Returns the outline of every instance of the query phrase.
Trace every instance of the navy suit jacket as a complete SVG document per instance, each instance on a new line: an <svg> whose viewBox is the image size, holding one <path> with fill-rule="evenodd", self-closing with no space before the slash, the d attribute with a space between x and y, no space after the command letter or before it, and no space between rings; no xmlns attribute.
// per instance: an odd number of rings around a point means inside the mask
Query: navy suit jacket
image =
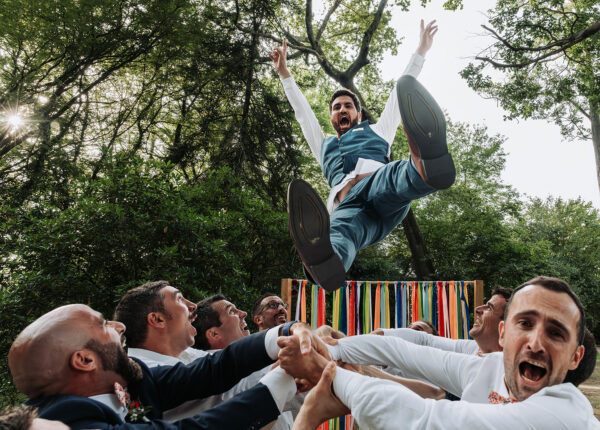
<svg viewBox="0 0 600 430"><path fill-rule="evenodd" d="M189 418L171 424L161 420L163 411L171 409L189 400L201 398L226 391L242 378L255 371L263 368L273 362L267 354L264 342L266 331L240 339L217 353L200 358L187 365L180 363L174 366L162 366L150 368L138 360L143 370L143 378L141 382L128 386L132 399L138 399L144 407L151 407L150 412L146 415L151 421L147 423L133 423L123 422L116 412L107 406L87 397L64 395L50 396L28 400L27 404L38 408L38 414L42 418L62 421L73 429L112 429L116 430L153 429L238 429L260 428L276 419L280 413L267 387L260 383L250 389L215 407Z"/></svg>

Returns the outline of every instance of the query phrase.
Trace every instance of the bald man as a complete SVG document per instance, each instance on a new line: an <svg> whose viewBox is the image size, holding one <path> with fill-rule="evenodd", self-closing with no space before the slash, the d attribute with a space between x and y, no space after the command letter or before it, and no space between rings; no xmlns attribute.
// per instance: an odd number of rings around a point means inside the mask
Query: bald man
<svg viewBox="0 0 600 430"><path fill-rule="evenodd" d="M308 332L305 327L292 324L249 336L210 356L201 358L188 365L162 366L150 369L142 363L128 357L123 347L125 327L122 323L105 320L101 314L84 305L76 304L58 308L44 315L23 330L12 345L8 357L10 370L17 389L31 398L26 404L38 408L39 417L64 422L74 429L131 429L143 424L145 429L206 428L247 428L253 425L260 427L274 420L280 413L287 399L291 398L296 390L295 382L280 369L269 373L257 385L214 408L194 416L170 424L160 420L163 411L188 401L228 390L239 379L274 362L279 351L276 342L278 334ZM137 402L133 411L126 395ZM129 394L124 394L123 387L128 388Z"/></svg>

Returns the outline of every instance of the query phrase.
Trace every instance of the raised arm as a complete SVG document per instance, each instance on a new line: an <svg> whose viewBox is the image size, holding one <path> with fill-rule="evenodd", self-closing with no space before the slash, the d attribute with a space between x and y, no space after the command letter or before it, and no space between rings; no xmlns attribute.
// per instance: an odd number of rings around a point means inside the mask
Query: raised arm
<svg viewBox="0 0 600 430"><path fill-rule="evenodd" d="M398 98L395 85L383 110L378 122L371 128L378 134L387 141L391 148L397 128L400 124L401 120L398 103ZM411 57L402 75L410 75L417 78L421 71L424 63L424 58L426 54L430 49L432 45L434 37L438 30L435 19L426 25L422 19L420 25L419 43L415 52Z"/></svg>
<svg viewBox="0 0 600 430"><path fill-rule="evenodd" d="M311 108L308 102L296 84L287 67L286 57L287 51L287 44L284 39L282 46L275 47L269 55L272 60L274 69L278 74L280 78L287 98L295 113L296 118L300 125L306 140L315 158L320 162L321 145L325 136L316 117Z"/></svg>
<svg viewBox="0 0 600 430"><path fill-rule="evenodd" d="M286 54L287 56L287 43L285 39L283 41L282 47L277 46L273 48L273 51L268 55L272 59L274 68L282 80L291 77L291 75L287 67Z"/></svg>

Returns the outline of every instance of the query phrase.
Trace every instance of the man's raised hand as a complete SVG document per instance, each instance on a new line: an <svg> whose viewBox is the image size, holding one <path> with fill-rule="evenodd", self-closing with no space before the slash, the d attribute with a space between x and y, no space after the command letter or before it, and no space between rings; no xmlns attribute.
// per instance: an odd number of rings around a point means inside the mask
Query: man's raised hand
<svg viewBox="0 0 600 430"><path fill-rule="evenodd" d="M287 51L287 44L285 39L283 39L282 47L277 46L273 48L273 51L269 55L273 63L275 69L279 76L283 79L290 77L291 75L287 67L286 57Z"/></svg>
<svg viewBox="0 0 600 430"><path fill-rule="evenodd" d="M438 32L438 27L436 24L436 19L428 23L425 27L424 22L421 18L420 25L420 41L416 53L424 57L432 45L434 35Z"/></svg>

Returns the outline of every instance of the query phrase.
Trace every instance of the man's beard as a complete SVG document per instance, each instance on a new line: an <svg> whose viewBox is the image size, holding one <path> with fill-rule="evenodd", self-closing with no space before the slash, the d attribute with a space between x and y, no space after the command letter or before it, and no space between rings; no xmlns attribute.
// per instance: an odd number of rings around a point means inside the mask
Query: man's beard
<svg viewBox="0 0 600 430"><path fill-rule="evenodd" d="M353 118L355 119L350 119L350 117L344 117L347 118L349 123L349 127L346 130L342 131L340 125L341 120L337 122L337 123L334 127L334 128L339 135L342 135L351 128L357 125L358 123L358 117Z"/></svg>
<svg viewBox="0 0 600 430"><path fill-rule="evenodd" d="M110 343L104 344L94 339L90 339L85 346L98 354L104 370L113 371L123 377L125 381L129 384L140 381L143 377L142 369L139 364L128 357L123 347L116 343Z"/></svg>

